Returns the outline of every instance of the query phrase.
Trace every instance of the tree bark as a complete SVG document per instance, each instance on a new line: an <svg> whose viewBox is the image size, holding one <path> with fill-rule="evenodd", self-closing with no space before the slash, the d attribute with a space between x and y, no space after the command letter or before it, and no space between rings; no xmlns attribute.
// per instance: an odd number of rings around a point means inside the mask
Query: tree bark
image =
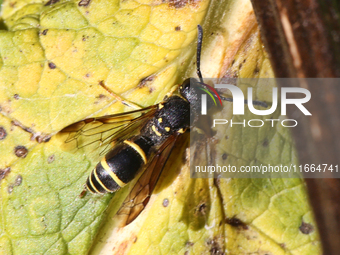
<svg viewBox="0 0 340 255"><path fill-rule="evenodd" d="M253 7L260 27L261 36L271 61L275 74L277 78L335 78L340 77L340 30L339 14L340 5L338 1L329 0L252 0ZM292 129L301 164L339 164L340 154L340 138L339 134L340 128L340 84L333 79L325 86L312 86L307 88L311 93L312 99L306 106L313 116L299 119L299 124ZM307 185L311 202L321 238L324 254L331 255L339 254L340 248L340 179L334 178L335 174L331 173L328 178L319 179L305 178ZM288 115L293 115L288 110ZM303 88L306 84L300 84Z"/></svg>

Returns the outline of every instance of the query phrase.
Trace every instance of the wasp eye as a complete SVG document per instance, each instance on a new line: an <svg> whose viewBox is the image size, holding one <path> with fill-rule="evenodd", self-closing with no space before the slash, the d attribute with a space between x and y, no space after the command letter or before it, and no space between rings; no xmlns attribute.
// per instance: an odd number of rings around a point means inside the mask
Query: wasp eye
<svg viewBox="0 0 340 255"><path fill-rule="evenodd" d="M189 87L190 89L190 78L188 79L186 79L179 88L180 93L183 95L184 91L188 89Z"/></svg>

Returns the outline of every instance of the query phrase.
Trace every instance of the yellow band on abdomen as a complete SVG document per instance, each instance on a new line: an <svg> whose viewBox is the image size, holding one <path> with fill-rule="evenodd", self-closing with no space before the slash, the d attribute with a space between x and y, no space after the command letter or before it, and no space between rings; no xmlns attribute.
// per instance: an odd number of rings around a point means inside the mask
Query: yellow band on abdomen
<svg viewBox="0 0 340 255"><path fill-rule="evenodd" d="M119 179L119 177L112 171L111 170L111 169L108 164L107 165L106 159L107 158L103 157L100 163L101 163L101 164L104 169L110 176L120 187L123 187L127 184L125 183Z"/></svg>
<svg viewBox="0 0 340 255"><path fill-rule="evenodd" d="M99 184L104 189L108 192L113 192L113 191L108 189L102 182L98 176L96 170L98 169L96 168L95 168L93 173L94 173L95 178L96 180Z"/></svg>
<svg viewBox="0 0 340 255"><path fill-rule="evenodd" d="M95 192L99 193L103 193L99 191L95 186L92 181L92 172L89 177L89 181L93 190L95 190Z"/></svg>
<svg viewBox="0 0 340 255"><path fill-rule="evenodd" d="M134 149L137 153L139 153L142 158L142 159L144 162L145 165L147 163L147 159L145 153L140 147L140 146L133 142L126 140L123 142L128 145Z"/></svg>

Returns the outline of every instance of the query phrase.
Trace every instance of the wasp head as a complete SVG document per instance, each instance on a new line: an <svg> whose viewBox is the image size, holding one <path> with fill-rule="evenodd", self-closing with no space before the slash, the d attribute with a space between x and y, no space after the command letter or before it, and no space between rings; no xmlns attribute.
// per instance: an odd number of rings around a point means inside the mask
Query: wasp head
<svg viewBox="0 0 340 255"><path fill-rule="evenodd" d="M207 95L207 109L209 109L214 106L222 105L221 100L218 94L214 88L206 84L204 84L195 79L186 79L180 87L179 91L182 96L189 102L193 111L198 114L201 108L202 100L202 96L203 94Z"/></svg>

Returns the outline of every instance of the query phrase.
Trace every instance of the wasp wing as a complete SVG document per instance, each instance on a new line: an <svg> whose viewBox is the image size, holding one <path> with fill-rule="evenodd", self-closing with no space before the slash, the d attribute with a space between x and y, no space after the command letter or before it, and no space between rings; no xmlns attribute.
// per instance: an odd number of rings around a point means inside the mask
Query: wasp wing
<svg viewBox="0 0 340 255"><path fill-rule="evenodd" d="M114 144L118 143L137 133L155 113L157 110L157 104L149 107L133 111L100 117L94 118L89 118L72 124L64 128L57 134L57 138L63 142L62 148L67 151L75 151L79 149L84 148L91 151L92 155L96 151L98 156L103 156L112 148Z"/></svg>
<svg viewBox="0 0 340 255"><path fill-rule="evenodd" d="M132 189L120 208L117 213L119 217L120 223L120 227L123 227L129 224L137 218L139 214L143 211L150 199L150 197L165 166L166 162L170 155L178 136L178 133L168 138L166 142L161 146L150 162L146 167L146 170L142 174L135 185Z"/></svg>

